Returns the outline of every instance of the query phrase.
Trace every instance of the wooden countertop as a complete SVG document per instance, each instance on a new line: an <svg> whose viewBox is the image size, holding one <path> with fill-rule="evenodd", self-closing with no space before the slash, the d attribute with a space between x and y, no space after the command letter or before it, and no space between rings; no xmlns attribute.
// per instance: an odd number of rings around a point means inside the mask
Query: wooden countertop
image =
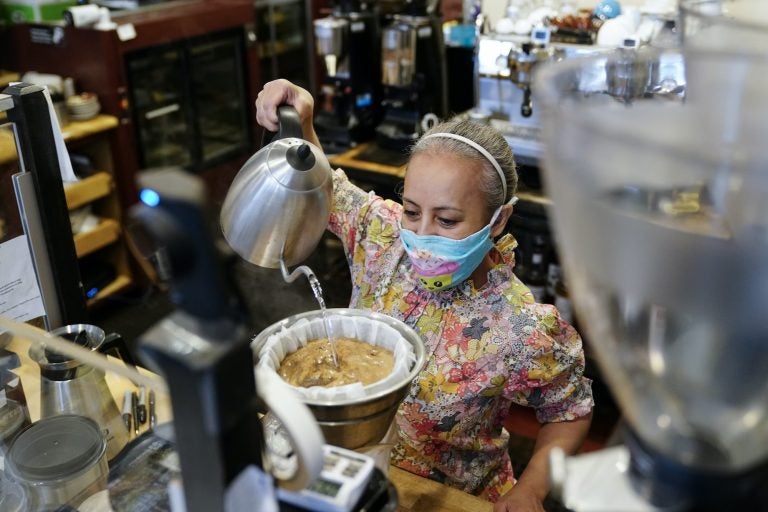
<svg viewBox="0 0 768 512"><path fill-rule="evenodd" d="M388 477L398 491L398 512L483 512L492 510L492 505L487 501L431 480L413 474L390 465ZM14 371L21 379L31 418L34 422L40 415L40 375L38 365L28 357L30 341L24 337L16 336L7 347L18 355L22 362L21 366ZM126 378L107 372L106 381L118 406L122 403L123 392L127 390L136 391L135 385ZM157 422L162 423L171 419L168 396L161 392L157 392ZM140 372L150 374L148 371L140 368Z"/></svg>
<svg viewBox="0 0 768 512"><path fill-rule="evenodd" d="M11 371L20 377L31 420L35 421L39 419L41 406L40 395L41 381L39 365L31 359L28 353L32 342L21 336L15 336L6 348L17 354L21 362L21 366ZM119 410L121 410L125 391L137 391L137 386L128 379L108 370L105 374L105 380ZM169 398L167 394L155 388L156 398L156 416L158 424L172 420ZM139 373L153 377L158 377L142 367L137 367ZM115 365L122 365L122 361L108 356L109 361ZM148 423L142 426L142 431L148 427Z"/></svg>
<svg viewBox="0 0 768 512"><path fill-rule="evenodd" d="M396 467L390 466L388 477L396 487L398 494L398 512L483 512L492 510L492 503L454 488L449 487L432 480L420 477Z"/></svg>
<svg viewBox="0 0 768 512"><path fill-rule="evenodd" d="M118 126L118 120L115 116L101 114L91 119L83 121L71 121L60 129L65 142L75 141L86 137L112 129ZM0 129L0 164L6 163L17 159L17 152L12 130L9 127Z"/></svg>
<svg viewBox="0 0 768 512"><path fill-rule="evenodd" d="M333 156L329 160L333 167L348 168L385 175L390 177L402 179L405 175L406 165L393 166L361 159L359 156L370 148L373 143L364 143L338 155Z"/></svg>

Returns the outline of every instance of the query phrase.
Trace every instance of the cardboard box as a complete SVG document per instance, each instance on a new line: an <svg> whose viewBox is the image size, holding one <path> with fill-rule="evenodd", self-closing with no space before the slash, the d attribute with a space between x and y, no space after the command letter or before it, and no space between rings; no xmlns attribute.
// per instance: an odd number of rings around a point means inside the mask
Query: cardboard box
<svg viewBox="0 0 768 512"><path fill-rule="evenodd" d="M59 21L63 20L63 11L77 4L75 0L4 0L0 5L0 18L9 22L18 23L48 21Z"/></svg>

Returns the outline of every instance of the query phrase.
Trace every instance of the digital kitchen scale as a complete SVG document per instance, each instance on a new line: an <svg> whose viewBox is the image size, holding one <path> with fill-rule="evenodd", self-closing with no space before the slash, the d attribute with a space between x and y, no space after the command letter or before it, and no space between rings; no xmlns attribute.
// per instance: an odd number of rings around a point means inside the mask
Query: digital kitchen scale
<svg viewBox="0 0 768 512"><path fill-rule="evenodd" d="M323 448L324 463L319 477L306 488L299 491L291 491L277 487L277 493L281 511L348 512L357 510L374 511L395 511L397 504L397 495L395 489L380 470L375 467L374 460L369 456L347 449L326 444ZM266 447L274 472L289 475L295 470L297 462L293 449L279 421L271 413L262 418L264 430Z"/></svg>
<svg viewBox="0 0 768 512"><path fill-rule="evenodd" d="M398 503L397 492L395 488L382 472L374 466L372 474L368 482L365 486L359 499L350 509L342 509L355 512L359 511L372 512L396 512ZM315 512L321 510L331 510L303 506L293 503L285 501L278 490L280 512Z"/></svg>
<svg viewBox="0 0 768 512"><path fill-rule="evenodd" d="M347 512L353 509L366 488L373 475L374 463L372 458L349 450L329 445L323 445L323 452L324 462L320 476L306 488L298 491L289 491L278 487L277 496L283 502L295 505L305 509L320 512Z"/></svg>

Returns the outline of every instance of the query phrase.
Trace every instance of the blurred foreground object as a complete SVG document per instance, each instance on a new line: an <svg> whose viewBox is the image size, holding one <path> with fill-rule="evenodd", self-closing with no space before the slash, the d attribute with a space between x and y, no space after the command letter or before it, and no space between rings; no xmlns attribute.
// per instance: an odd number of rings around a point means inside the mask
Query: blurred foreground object
<svg viewBox="0 0 768 512"><path fill-rule="evenodd" d="M686 100L667 102L668 95L653 94L643 85L670 53L638 52L615 61L615 54L567 61L543 68L536 77L535 92L542 109L546 187L552 199L555 230L575 304L606 379L628 422L629 466L612 465L612 476L618 481L630 479L629 491L652 507L674 510L767 510L768 452L768 353L765 349L768 318L763 311L768 289L768 150L762 139L768 125L768 60L744 53L687 48L680 54L685 70L685 83L675 82L672 95ZM567 505L575 510L589 510L577 496L563 496ZM617 489L602 472L590 471L606 488ZM561 491L570 487L556 482Z"/></svg>

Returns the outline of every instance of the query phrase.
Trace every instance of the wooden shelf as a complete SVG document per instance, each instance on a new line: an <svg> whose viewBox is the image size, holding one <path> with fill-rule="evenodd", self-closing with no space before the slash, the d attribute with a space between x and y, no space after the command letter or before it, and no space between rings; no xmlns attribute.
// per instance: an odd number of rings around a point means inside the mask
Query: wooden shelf
<svg viewBox="0 0 768 512"><path fill-rule="evenodd" d="M112 192L113 182L111 175L105 172L100 172L79 181L65 184L65 194L68 207L71 211L95 200L107 196Z"/></svg>
<svg viewBox="0 0 768 512"><path fill-rule="evenodd" d="M126 275L118 275L118 277L112 282L87 301L87 305L91 306L101 301L111 295L119 292L130 286L132 282L131 278Z"/></svg>
<svg viewBox="0 0 768 512"><path fill-rule="evenodd" d="M108 115L101 114L91 119L83 121L73 121L62 127L61 132L65 142L72 142L84 139L90 136L104 132L117 127L119 123L117 117ZM14 161L18 158L12 130L6 128L0 131L0 163L5 163Z"/></svg>
<svg viewBox="0 0 768 512"><path fill-rule="evenodd" d="M82 257L108 245L113 243L118 240L121 232L120 224L116 220L110 219L102 219L100 223L93 229L83 233L78 233L74 238L75 246L78 258Z"/></svg>
<svg viewBox="0 0 768 512"><path fill-rule="evenodd" d="M15 82L20 80L20 75L18 72L5 70L0 69L0 90L5 89L11 82Z"/></svg>
<svg viewBox="0 0 768 512"><path fill-rule="evenodd" d="M118 121L117 117L103 114L99 114L93 118L81 121L72 120L61 128L62 135L65 142L69 142L85 138L89 136L109 130L118 126Z"/></svg>
<svg viewBox="0 0 768 512"><path fill-rule="evenodd" d="M0 128L0 164L4 164L15 161L18 159L13 130L11 129L10 124Z"/></svg>
<svg viewBox="0 0 768 512"><path fill-rule="evenodd" d="M537 191L524 191L518 190L516 194L520 201L526 201L548 207L552 205L552 202L550 198Z"/></svg>

